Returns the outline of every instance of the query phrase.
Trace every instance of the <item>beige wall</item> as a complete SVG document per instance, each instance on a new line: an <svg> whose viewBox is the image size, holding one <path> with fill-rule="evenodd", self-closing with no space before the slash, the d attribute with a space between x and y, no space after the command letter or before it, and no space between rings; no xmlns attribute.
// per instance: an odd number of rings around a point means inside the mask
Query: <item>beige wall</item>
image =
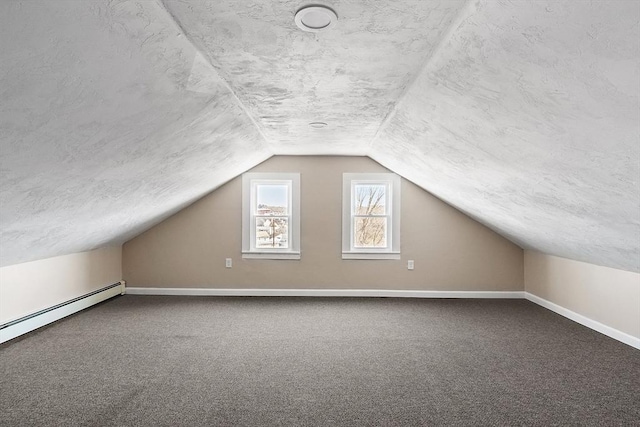
<svg viewBox="0 0 640 427"><path fill-rule="evenodd" d="M640 338L640 274L585 263L525 250L525 291L586 317L630 335Z"/></svg>
<svg viewBox="0 0 640 427"><path fill-rule="evenodd" d="M122 280L122 252L121 247L110 247L87 252L78 253L30 262L0 268L0 323L4 323L72 299Z"/></svg>
<svg viewBox="0 0 640 427"><path fill-rule="evenodd" d="M341 260L342 172L389 172L367 157L320 157L276 156L254 168L252 172L301 172L301 260L265 260L241 258L241 177L236 178L199 201L125 244L123 250L123 270L127 286L139 287L278 288L328 288L458 290L523 290L523 253L522 249L407 181L402 181L401 249L403 260ZM406 269L407 259L415 259L415 271ZM233 258L233 269L224 268L226 257Z"/></svg>

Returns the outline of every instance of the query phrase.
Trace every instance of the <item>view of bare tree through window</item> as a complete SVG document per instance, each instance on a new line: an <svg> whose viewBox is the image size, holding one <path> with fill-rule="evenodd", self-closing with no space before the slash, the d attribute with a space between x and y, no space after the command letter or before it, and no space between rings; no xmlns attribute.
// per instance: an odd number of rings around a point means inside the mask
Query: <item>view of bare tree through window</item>
<svg viewBox="0 0 640 427"><path fill-rule="evenodd" d="M355 184L354 198L354 246L357 247L382 248L387 247L387 235L386 186L378 184Z"/></svg>
<svg viewBox="0 0 640 427"><path fill-rule="evenodd" d="M287 185L261 185L256 186L256 195L257 199L255 217L256 217L255 244L255 248L289 248L288 236L289 220L288 193L288 189Z"/></svg>

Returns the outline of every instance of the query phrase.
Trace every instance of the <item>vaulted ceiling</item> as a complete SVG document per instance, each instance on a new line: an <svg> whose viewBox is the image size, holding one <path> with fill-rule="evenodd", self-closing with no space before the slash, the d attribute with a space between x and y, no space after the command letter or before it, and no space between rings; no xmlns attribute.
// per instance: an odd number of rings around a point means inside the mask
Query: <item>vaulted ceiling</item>
<svg viewBox="0 0 640 427"><path fill-rule="evenodd" d="M7 1L0 3L0 255L2 266L124 242L241 173L273 155L367 155L522 246L559 256L640 272L640 1L380 0L336 0L328 3L340 16L336 26L322 33L302 32L295 25L293 15L306 2L285 0L220 1ZM319 129L308 124L320 121L328 125Z"/></svg>

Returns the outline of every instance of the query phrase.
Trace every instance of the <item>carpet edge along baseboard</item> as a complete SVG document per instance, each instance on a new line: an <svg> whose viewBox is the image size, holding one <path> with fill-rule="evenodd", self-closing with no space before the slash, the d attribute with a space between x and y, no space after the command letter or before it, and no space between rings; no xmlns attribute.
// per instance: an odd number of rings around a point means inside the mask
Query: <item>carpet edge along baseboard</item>
<svg viewBox="0 0 640 427"><path fill-rule="evenodd" d="M64 302L21 317L0 325L0 344L13 339L83 310L106 300L125 293L125 281L120 281L92 292L80 296Z"/></svg>
<svg viewBox="0 0 640 427"><path fill-rule="evenodd" d="M381 297L404 298L428 298L509 299L524 299L550 310L582 325L640 350L640 338L631 335L577 313L525 291L445 291L423 290L382 290L360 289L283 289L261 288L179 288L157 287L126 287L126 293L131 295L188 296L296 296L323 297Z"/></svg>
<svg viewBox="0 0 640 427"><path fill-rule="evenodd" d="M351 297L427 298L490 299L525 299L582 325L640 350L640 338L636 337L604 324L525 291L445 291L423 290L383 290L361 289L284 289L250 288L241 289L227 288L173 288L151 287L124 287L126 282L122 281L66 302L0 325L0 344L73 314L120 294L140 295L189 296L267 296Z"/></svg>
<svg viewBox="0 0 640 427"><path fill-rule="evenodd" d="M636 337L612 327L587 317L547 300L525 291L525 299L560 315L584 326L637 349L640 349L640 337Z"/></svg>
<svg viewBox="0 0 640 427"><path fill-rule="evenodd" d="M126 287L126 293L133 295L165 295L188 296L307 296L330 297L388 297L411 298L479 298L524 299L524 291L447 291L425 290L404 290L354 289L340 289L322 288L306 289L296 288L292 289L280 288L179 288L157 287Z"/></svg>

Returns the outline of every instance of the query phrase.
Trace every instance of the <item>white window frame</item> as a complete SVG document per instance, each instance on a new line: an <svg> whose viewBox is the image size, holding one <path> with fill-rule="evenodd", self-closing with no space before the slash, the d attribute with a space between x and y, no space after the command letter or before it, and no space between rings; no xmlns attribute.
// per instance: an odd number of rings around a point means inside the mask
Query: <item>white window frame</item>
<svg viewBox="0 0 640 427"><path fill-rule="evenodd" d="M243 212L242 223L242 258L249 259L275 259L300 260L300 173L244 173L242 179L242 208ZM288 236L289 248L256 248L255 243L257 192L257 185L287 185L289 198L288 227Z"/></svg>
<svg viewBox="0 0 640 427"><path fill-rule="evenodd" d="M343 210L342 233L342 259L400 259L400 213L401 200L400 196L401 180L398 175L391 173L343 173ZM355 212L354 201L355 187L359 184L385 185L386 189L386 202L387 234L386 238L387 248L363 248L355 247L353 241L355 221Z"/></svg>

